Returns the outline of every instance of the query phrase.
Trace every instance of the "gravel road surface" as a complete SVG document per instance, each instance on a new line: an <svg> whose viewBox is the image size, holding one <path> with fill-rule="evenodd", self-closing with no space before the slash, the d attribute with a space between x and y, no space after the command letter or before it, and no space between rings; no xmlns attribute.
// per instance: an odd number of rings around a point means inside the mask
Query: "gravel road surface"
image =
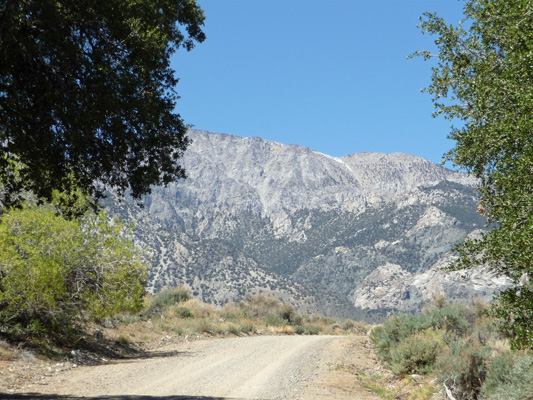
<svg viewBox="0 0 533 400"><path fill-rule="evenodd" d="M334 393L335 389L328 388L328 376L338 364L346 360L347 348L357 352L355 359L359 359L366 353L358 351L360 338L337 336L253 336L248 337L202 340L177 343L164 351L148 353L145 358L119 361L104 365L79 367L52 377L38 390L41 396L56 395L61 399L86 397L102 399L285 399L321 399L341 398L376 399L367 391L353 398L354 393ZM363 357L368 366L372 366L373 361ZM353 376L347 383L353 383ZM57 397L37 397L44 399Z"/></svg>

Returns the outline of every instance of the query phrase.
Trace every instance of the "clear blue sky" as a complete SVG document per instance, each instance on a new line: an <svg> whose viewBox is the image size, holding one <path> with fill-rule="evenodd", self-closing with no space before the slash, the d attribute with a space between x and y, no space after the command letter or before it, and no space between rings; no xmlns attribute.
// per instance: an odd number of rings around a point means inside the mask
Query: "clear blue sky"
<svg viewBox="0 0 533 400"><path fill-rule="evenodd" d="M455 0L197 0L206 13L205 33L208 39L190 52L180 50L173 56L172 65L180 79L177 90L181 98L176 109L187 123L193 124L195 128L247 137L256 136L286 144L298 144L334 156L370 151L412 153L440 163L443 154L454 145L447 137L451 123L441 118L432 118L433 105L430 96L419 91L430 83L431 63L418 59L405 60L407 55L417 50L434 49L434 37L424 36L416 26L423 11L435 11L449 23L457 24L462 17L463 2Z"/></svg>

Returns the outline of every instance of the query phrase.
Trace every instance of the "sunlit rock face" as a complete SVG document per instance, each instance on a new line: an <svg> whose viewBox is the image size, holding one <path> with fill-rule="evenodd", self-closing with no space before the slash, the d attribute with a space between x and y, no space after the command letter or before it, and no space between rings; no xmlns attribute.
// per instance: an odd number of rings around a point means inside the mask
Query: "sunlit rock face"
<svg viewBox="0 0 533 400"><path fill-rule="evenodd" d="M482 270L470 273L466 281L459 275L445 275L437 267L450 261L453 246L475 230L483 229L485 221L476 212L475 180L462 173L453 172L422 158L407 154L358 153L336 158L296 145L288 146L254 137L248 138L193 130L188 134L193 141L182 160L189 178L163 187L154 187L151 194L144 199L145 208L141 210L128 201L119 203L109 197L107 207L136 225L136 239L153 256L148 291L156 292L166 285L186 284L200 299L218 304L237 300L247 293L262 293L279 297L304 310L323 312L340 316L370 319L394 311L413 311L419 309L438 292L460 301L474 296L490 299L494 291L504 283Z"/></svg>

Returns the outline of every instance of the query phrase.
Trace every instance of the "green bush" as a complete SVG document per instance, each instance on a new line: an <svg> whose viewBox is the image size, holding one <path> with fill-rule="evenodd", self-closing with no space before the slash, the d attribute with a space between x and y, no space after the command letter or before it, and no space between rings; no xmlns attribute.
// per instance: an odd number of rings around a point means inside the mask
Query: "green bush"
<svg viewBox="0 0 533 400"><path fill-rule="evenodd" d="M296 334L301 335L305 333L305 328L302 326L298 325L294 327L294 331Z"/></svg>
<svg viewBox="0 0 533 400"><path fill-rule="evenodd" d="M240 316L238 314L231 312L226 312L222 315L224 319L225 320L231 322L237 322L240 320Z"/></svg>
<svg viewBox="0 0 533 400"><path fill-rule="evenodd" d="M279 316L288 322L288 324L295 326L298 325L302 325L304 320L303 316L296 311L291 305L287 304L282 304L280 307L278 312Z"/></svg>
<svg viewBox="0 0 533 400"><path fill-rule="evenodd" d="M245 322L240 324L240 328L241 332L246 333L250 333L255 331L255 326L251 323L250 323Z"/></svg>
<svg viewBox="0 0 533 400"><path fill-rule="evenodd" d="M398 315L400 316L393 316L387 320L383 326L378 326L371 331L370 337L376 347L376 351L383 362L391 362L391 351L403 340L419 330L414 328L418 319L414 316Z"/></svg>
<svg viewBox="0 0 533 400"><path fill-rule="evenodd" d="M175 311L179 318L193 318L194 316L194 315L190 309L186 307L177 307Z"/></svg>
<svg viewBox="0 0 533 400"><path fill-rule="evenodd" d="M320 329L318 326L312 325L306 325L304 328L304 334L307 335L317 335L320 333Z"/></svg>
<svg viewBox="0 0 533 400"><path fill-rule="evenodd" d="M230 324L227 329L229 333L231 333L235 335L239 335L241 332L240 326L234 324Z"/></svg>
<svg viewBox="0 0 533 400"><path fill-rule="evenodd" d="M280 316L276 314L268 314L264 319L266 325L268 326L272 326L279 327L288 325L288 321Z"/></svg>
<svg viewBox="0 0 533 400"><path fill-rule="evenodd" d="M491 357L491 349L487 346L480 344L479 341L473 338L465 338L450 343L449 350L445 353L441 354L436 363L436 369L442 382L453 380L454 384L453 390L459 398L472 399L476 399L480 398L482 388L487 375L487 366Z"/></svg>
<svg viewBox="0 0 533 400"><path fill-rule="evenodd" d="M431 327L444 329L447 333L451 333L458 336L462 336L466 334L472 326L475 316L466 306L460 305L454 305L452 306L445 306L430 313L430 320Z"/></svg>
<svg viewBox="0 0 533 400"><path fill-rule="evenodd" d="M472 326L474 315L465 307L461 305L446 305L421 314L413 315L405 315L393 316L387 320L383 326L378 326L371 331L370 337L376 347L376 350L381 360L385 362L391 362L391 351L403 341L409 337L423 331L430 329L446 331L450 336L457 337L465 335Z"/></svg>
<svg viewBox="0 0 533 400"><path fill-rule="evenodd" d="M421 335L415 335L409 337L402 341L390 351L390 367L392 372L397 375L401 376L414 373L421 374L430 373L433 369L440 345L438 339L428 338Z"/></svg>
<svg viewBox="0 0 533 400"><path fill-rule="evenodd" d="M491 313L487 314L485 305L478 303L471 306L442 304L419 315L403 315L391 317L384 324L373 329L370 336L375 345L376 351L381 360L388 363L392 372L397 375L403 375L411 373L426 374L433 371L448 388L457 400L474 400L484 398L495 400L533 400L533 354L509 350ZM508 327L503 333L516 343L517 337L522 332L514 332ZM524 327L528 324L522 320Z"/></svg>
<svg viewBox="0 0 533 400"><path fill-rule="evenodd" d="M524 400L533 398L533 354L514 355L509 352L495 358L492 363L488 366L486 380L482 390L483 394L493 400Z"/></svg>
<svg viewBox="0 0 533 400"><path fill-rule="evenodd" d="M152 308L156 308L163 309L189 300L193 297L190 292L186 287L182 286L177 286L179 287L166 288L159 292L155 297L152 303Z"/></svg>
<svg viewBox="0 0 533 400"><path fill-rule="evenodd" d="M514 359L512 352L508 351L495 357L487 367L487 372L485 381L483 387L483 392L490 393L494 391L497 387L506 385L512 382L511 373L514 363Z"/></svg>
<svg viewBox="0 0 533 400"><path fill-rule="evenodd" d="M62 217L54 207L46 204L40 206L29 204L20 209L9 210L2 215L0 221L0 321L12 326L17 325L34 333L65 332L84 319L99 319L125 311L138 311L142 307L146 269L138 250L128 238L129 230L117 220L109 221L106 212L86 214L81 220L68 220Z"/></svg>
<svg viewBox="0 0 533 400"><path fill-rule="evenodd" d="M260 294L255 296L248 294L245 298L238 303L239 308L240 308L243 315L248 318L264 318L273 313L272 312L280 307L280 301L277 299L265 296Z"/></svg>
<svg viewBox="0 0 533 400"><path fill-rule="evenodd" d="M121 336L116 339L116 343L121 345L126 346L130 344L130 341L126 338L123 336Z"/></svg>

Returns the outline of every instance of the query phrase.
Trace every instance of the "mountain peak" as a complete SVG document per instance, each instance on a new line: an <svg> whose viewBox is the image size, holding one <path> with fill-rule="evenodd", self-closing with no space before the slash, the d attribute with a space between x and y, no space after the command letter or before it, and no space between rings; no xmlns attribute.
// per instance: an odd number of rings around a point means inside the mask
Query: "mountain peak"
<svg viewBox="0 0 533 400"><path fill-rule="evenodd" d="M462 173L451 171L420 157L403 153L356 153L341 157L334 157L297 145L286 145L255 137L242 137L204 131L190 130L189 135L193 141L182 160L189 178L163 187L155 187L147 198L145 211L136 210L133 205L111 205L124 219L135 222L139 245L148 248L153 257L149 288L153 293L168 285L187 284L196 296L217 304L237 300L248 293L262 293L290 301L300 309L320 311L346 317L360 317L367 312L383 313L388 309L412 311L429 298L418 283L431 278L430 271L448 260L455 244L477 229L483 228L485 220L475 213L477 198L473 179ZM498 283L485 282L477 275L459 287L451 281L433 286L432 291L442 290L452 298L489 297Z"/></svg>
<svg viewBox="0 0 533 400"><path fill-rule="evenodd" d="M338 158L296 145L285 145L256 137L245 138L231 135L192 130L188 134L193 140L183 159L183 164L189 175L189 181L181 185L185 191L190 187L196 187L199 181L211 176L211 189L208 196L201 199L202 203L216 206L228 201L228 196L212 194L232 193L231 197L240 201L231 201L232 206L243 209L253 209L262 214L271 215L283 210L312 209L322 209L334 203L343 209L354 211L392 198L421 186L433 186L444 179L469 185L473 181L463 174L451 171L420 157L403 153L356 153Z"/></svg>

